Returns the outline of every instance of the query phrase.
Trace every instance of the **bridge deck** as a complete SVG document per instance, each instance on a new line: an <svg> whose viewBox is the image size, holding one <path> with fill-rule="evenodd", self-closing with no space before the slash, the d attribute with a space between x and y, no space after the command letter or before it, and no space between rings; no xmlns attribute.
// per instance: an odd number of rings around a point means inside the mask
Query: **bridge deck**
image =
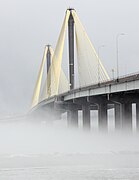
<svg viewBox="0 0 139 180"><path fill-rule="evenodd" d="M48 99L41 102L38 105L35 109L45 105L48 104L52 103L56 101L60 98L61 100L61 96L64 101L67 101L73 99L82 97L91 96L107 94L120 92L127 91L139 90L139 73L137 74L135 74L123 77L105 82L103 82L99 84L95 84L84 87L79 88L72 90L69 91L64 93L57 96L55 96L48 98Z"/></svg>

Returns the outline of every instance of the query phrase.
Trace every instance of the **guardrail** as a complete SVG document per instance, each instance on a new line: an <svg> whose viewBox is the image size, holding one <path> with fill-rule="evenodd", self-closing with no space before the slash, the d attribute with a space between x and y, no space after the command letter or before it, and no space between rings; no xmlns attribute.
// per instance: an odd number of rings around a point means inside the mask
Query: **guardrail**
<svg viewBox="0 0 139 180"><path fill-rule="evenodd" d="M45 101L49 101L49 100L53 99L57 100L59 97L63 97L68 94L73 94L71 93L78 92L84 90L88 90L93 88L97 88L101 87L115 84L119 83L128 82L135 80L139 80L139 72L135 72L137 73L126 74L128 75L123 75L118 78L111 79L108 81L103 81L99 83L91 84L83 87L79 87L75 89L67 91L67 92L60 94L56 96L49 97L49 98L39 103L40 106L44 101L45 104Z"/></svg>
<svg viewBox="0 0 139 180"><path fill-rule="evenodd" d="M77 88L64 93L62 94L57 95L59 96L65 96L68 92L69 94L83 90L89 89L102 87L108 85L116 84L118 83L129 82L134 80L138 80L139 78L139 72L135 73L134 73L126 75L120 76L119 78L111 79L108 81L102 81L99 83L91 84L86 86L80 87Z"/></svg>

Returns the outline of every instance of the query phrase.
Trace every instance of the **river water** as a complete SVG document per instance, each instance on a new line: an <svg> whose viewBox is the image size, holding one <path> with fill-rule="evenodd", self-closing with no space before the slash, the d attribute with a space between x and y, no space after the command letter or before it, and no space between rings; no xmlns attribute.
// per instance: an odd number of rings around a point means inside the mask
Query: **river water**
<svg viewBox="0 0 139 180"><path fill-rule="evenodd" d="M121 134L109 133L107 134L89 133L78 130L79 131L57 128L47 128L43 125L27 123L17 123L1 123L0 126L0 180L91 180L120 179L126 180L124 179L139 180L139 149L138 134Z"/></svg>
<svg viewBox="0 0 139 180"><path fill-rule="evenodd" d="M47 180L45 179L52 180L86 180L99 179L97 180L104 179L128 179L135 180L133 179L139 180L139 169L137 164L138 158L139 160L139 155L131 154L100 154L68 154L64 155L64 154L56 154L54 155L37 155L33 156L19 155L12 157L5 157L1 158L0 179L3 180Z"/></svg>

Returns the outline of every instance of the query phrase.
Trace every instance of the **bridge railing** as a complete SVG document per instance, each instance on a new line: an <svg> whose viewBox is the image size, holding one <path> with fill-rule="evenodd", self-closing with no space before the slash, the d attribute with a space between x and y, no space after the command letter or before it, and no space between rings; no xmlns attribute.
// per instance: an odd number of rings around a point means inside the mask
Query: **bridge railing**
<svg viewBox="0 0 139 180"><path fill-rule="evenodd" d="M108 81L103 81L99 83L92 84L85 86L76 88L67 92L57 95L59 96L63 96L67 94L68 93L70 94L74 92L78 92L82 90L86 90L89 89L87 90L94 88L94 89L100 87L106 86L107 85L120 83L127 82L135 80L138 80L139 78L139 72L135 72L137 73L126 74L128 75L123 75L118 78L111 79Z"/></svg>
<svg viewBox="0 0 139 180"><path fill-rule="evenodd" d="M97 88L109 85L120 83L127 82L135 80L139 80L139 72L135 72L137 73L133 73L125 75L120 76L117 80L117 78L111 79L109 81L105 81L95 84L91 84L83 87L79 87L74 89L58 95L56 96L49 97L49 98L39 103L38 105L42 105L40 104L44 103L44 105L46 101L51 102L51 100L57 101L59 98L63 97L68 94L72 94L72 93L81 91L86 90L88 90L94 88L94 89Z"/></svg>
<svg viewBox="0 0 139 180"><path fill-rule="evenodd" d="M139 71L136 72L127 74L126 74L119 77L119 79L126 78L126 77L139 76ZM118 78L113 78L116 79Z"/></svg>

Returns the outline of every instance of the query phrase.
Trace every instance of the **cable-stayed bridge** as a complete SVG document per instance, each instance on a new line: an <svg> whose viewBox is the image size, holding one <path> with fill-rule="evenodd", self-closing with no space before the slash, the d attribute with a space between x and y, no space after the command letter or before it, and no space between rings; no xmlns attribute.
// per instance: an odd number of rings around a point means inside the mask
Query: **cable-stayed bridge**
<svg viewBox="0 0 139 180"><path fill-rule="evenodd" d="M46 46L45 49L36 84L32 100L32 105L31 107L32 111L38 111L42 109L47 112L48 109L52 114L52 116L62 115L60 114L67 112L67 119L69 126L78 127L78 111L81 110L83 115L83 127L90 129L90 118L91 120L90 112L94 110L98 110L98 120L100 129L107 129L108 125L108 109L114 109L115 119L115 129L123 129L132 130L132 104L135 103L136 105L136 127L139 128L139 75L137 74L128 76L123 78L119 78L115 80L110 80L106 70L103 65L96 52L94 47L91 42L75 10L73 9L67 9L64 20L58 40L56 47L54 51L50 45ZM68 46L69 62L67 68L69 73L68 78L62 67L62 61L64 61L63 54L66 34L68 28ZM43 72L47 63L47 69L46 73ZM77 65L77 71L75 71L75 64ZM45 81L43 80L45 77ZM78 83L74 82L78 81Z"/></svg>

